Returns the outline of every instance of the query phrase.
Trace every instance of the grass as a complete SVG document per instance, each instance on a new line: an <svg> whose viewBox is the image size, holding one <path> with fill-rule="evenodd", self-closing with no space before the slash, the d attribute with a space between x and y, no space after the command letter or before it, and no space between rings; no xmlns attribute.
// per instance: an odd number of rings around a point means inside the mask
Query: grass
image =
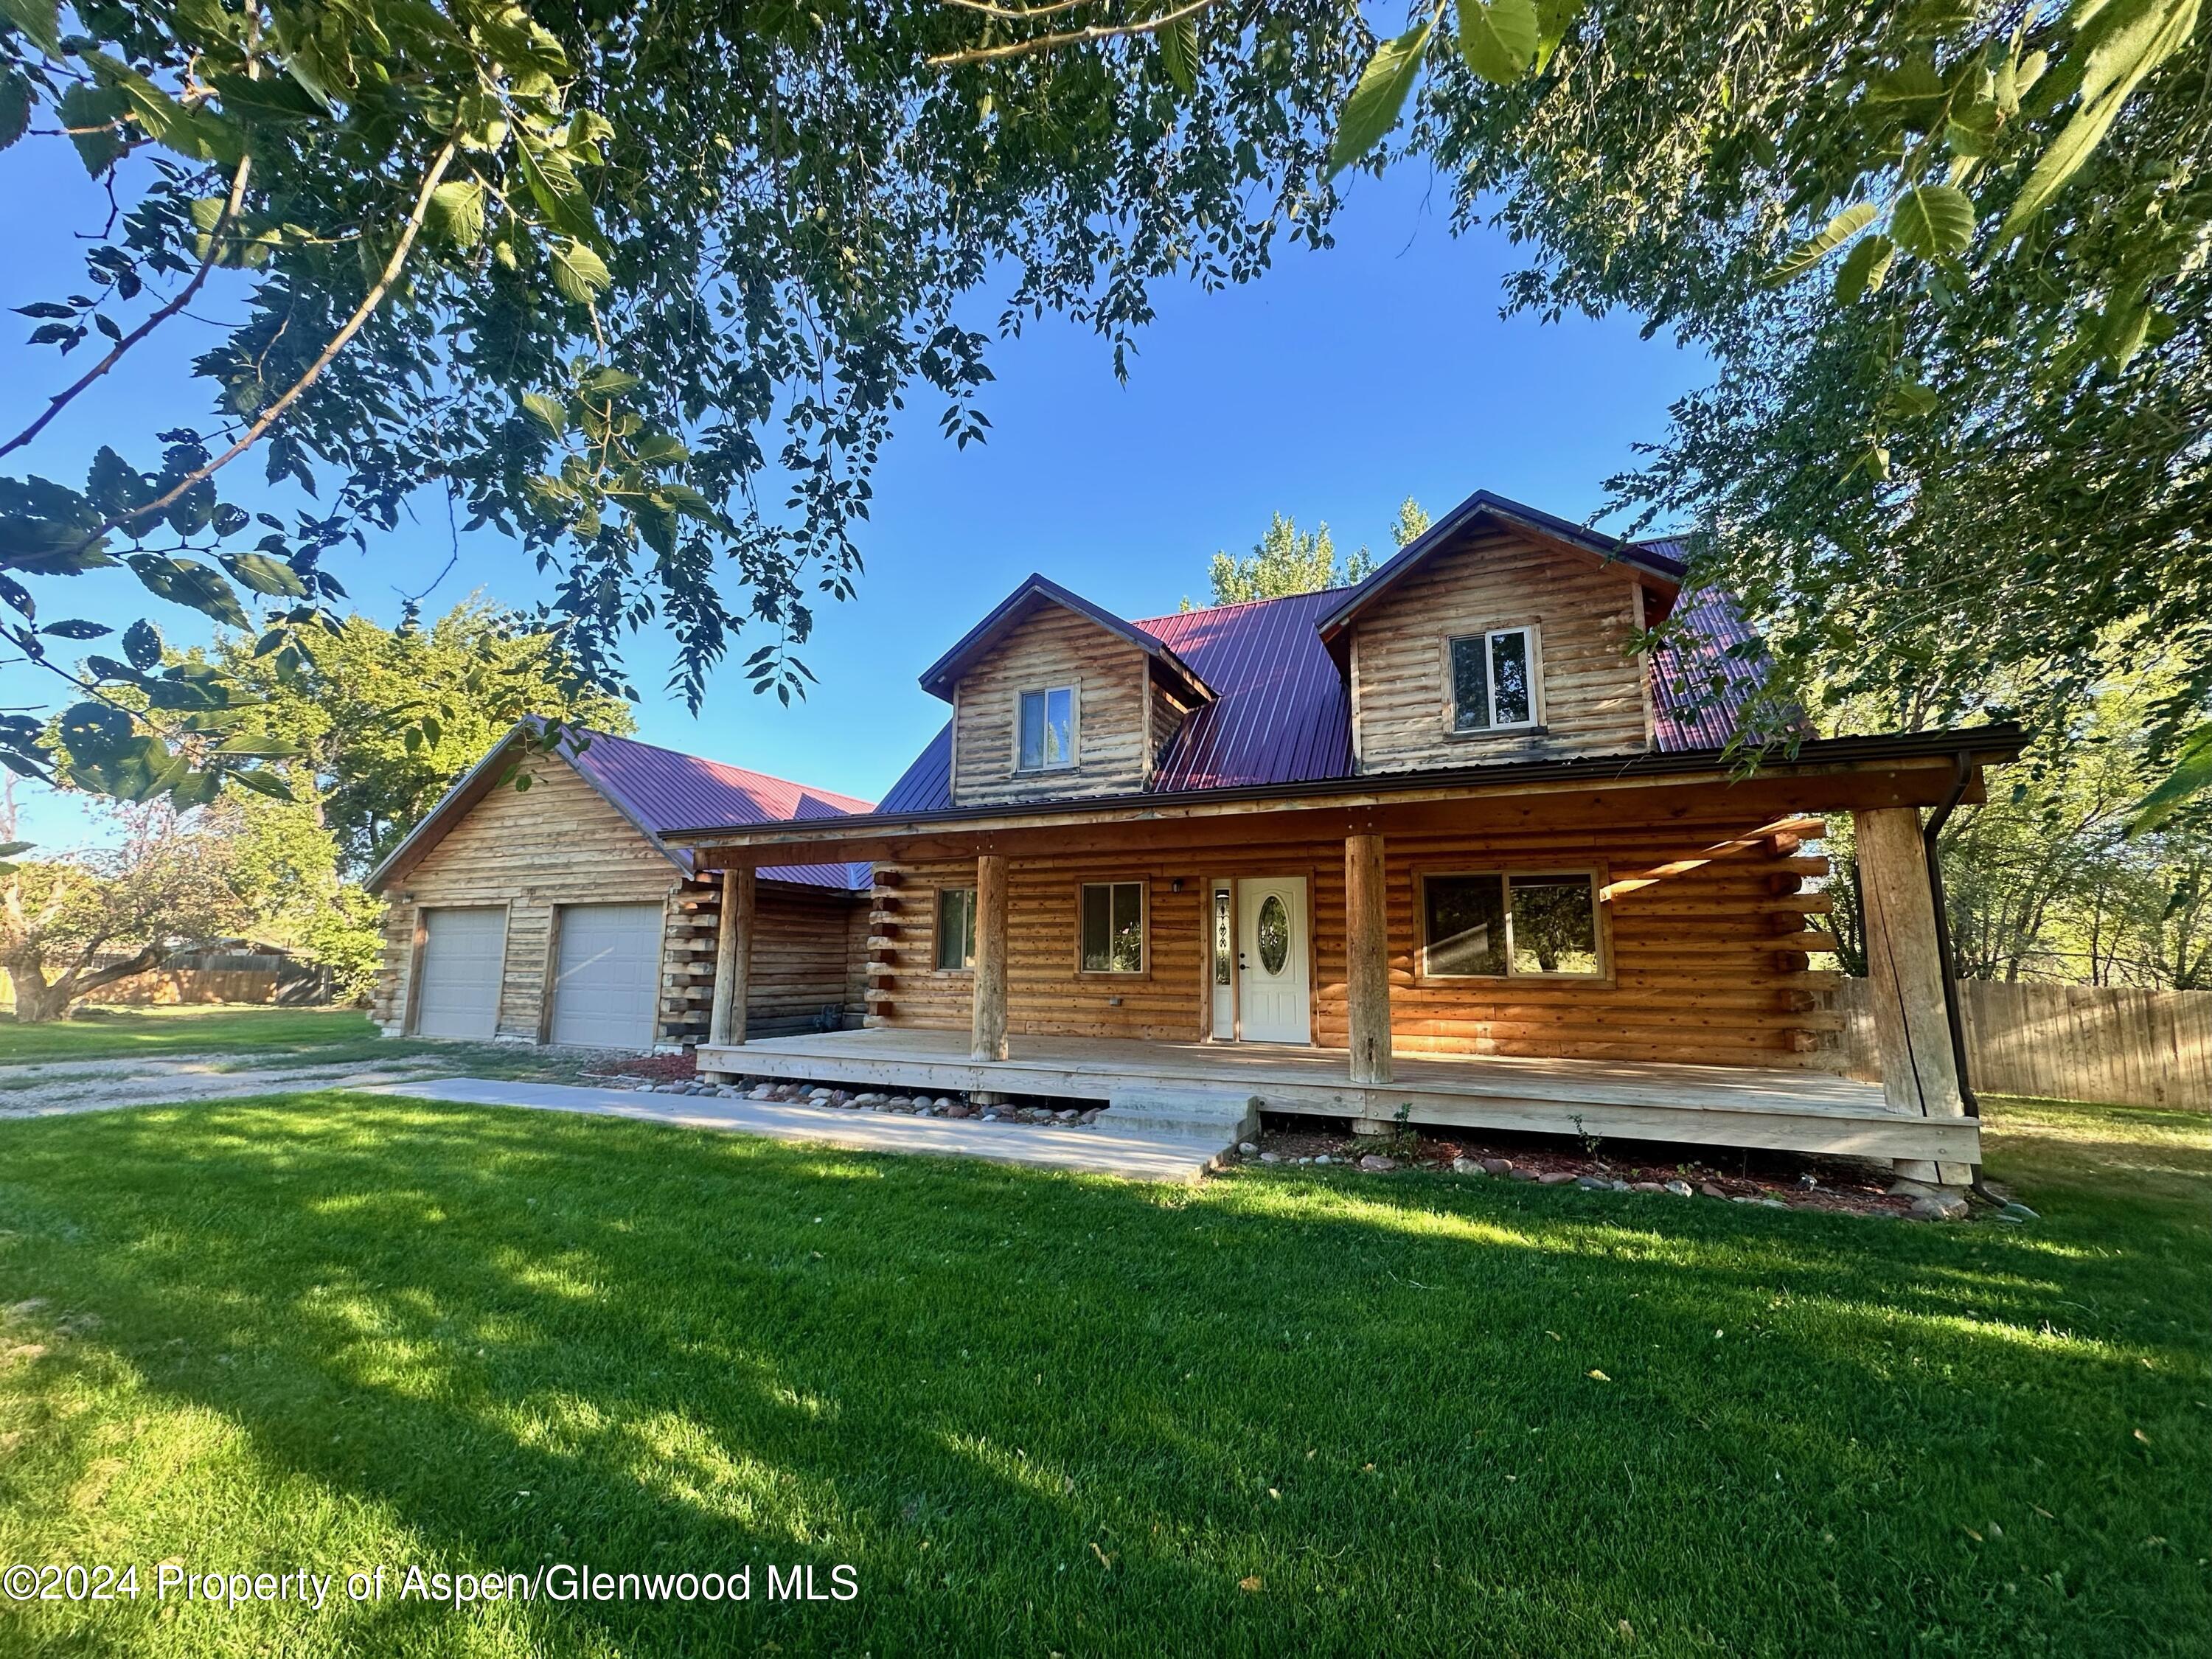
<svg viewBox="0 0 2212 1659"><path fill-rule="evenodd" d="M326 1607L0 1606L0 1652L88 1655L1266 1654L2179 1654L2207 1651L2212 1414L2205 1324L2212 1165L2203 1117L1998 1103L1990 1170L2045 1213L2039 1223L1940 1227L1437 1177L1250 1170L1193 1191L814 1149L620 1122L325 1095L0 1124L0 1304L37 1299L0 1331L0 1562L181 1562L193 1570L391 1571L385 1601ZM549 1561L662 1572L752 1565L747 1605L499 1603L458 1613L396 1595L405 1565L526 1571ZM767 1566L854 1567L855 1601L768 1601Z"/></svg>
<svg viewBox="0 0 2212 1659"><path fill-rule="evenodd" d="M299 1048L370 1043L376 1034L366 1014L357 1010L216 1005L207 1006L83 1007L70 1020L20 1025L10 1018L0 1018L0 1065L204 1054L263 1054Z"/></svg>
<svg viewBox="0 0 2212 1659"><path fill-rule="evenodd" d="M358 1010L237 1005L214 1006L82 1008L69 1021L22 1026L0 1017L0 1065L204 1055L216 1058L216 1070L251 1070L270 1064L374 1066L429 1055L459 1074L573 1082L588 1067L608 1062L584 1053L544 1050L527 1045L416 1041L382 1037L366 1014ZM0 1079L0 1093L43 1085L43 1079Z"/></svg>

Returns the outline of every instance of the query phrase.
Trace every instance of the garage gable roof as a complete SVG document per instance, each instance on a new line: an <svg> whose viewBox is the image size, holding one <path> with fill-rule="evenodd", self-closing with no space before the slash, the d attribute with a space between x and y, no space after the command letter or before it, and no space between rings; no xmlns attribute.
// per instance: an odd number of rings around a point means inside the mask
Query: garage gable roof
<svg viewBox="0 0 2212 1659"><path fill-rule="evenodd" d="M623 816L684 876L695 873L691 849L671 846L662 838L668 831L702 823L751 825L870 812L871 802L625 738L570 726L564 731L582 736L580 746L564 738L551 750ZM509 731L450 790L368 878L370 890L380 890L416 866L501 779L510 750L527 733L544 731L546 721L527 716ZM869 865L830 864L762 868L759 878L848 891L866 890L872 879Z"/></svg>

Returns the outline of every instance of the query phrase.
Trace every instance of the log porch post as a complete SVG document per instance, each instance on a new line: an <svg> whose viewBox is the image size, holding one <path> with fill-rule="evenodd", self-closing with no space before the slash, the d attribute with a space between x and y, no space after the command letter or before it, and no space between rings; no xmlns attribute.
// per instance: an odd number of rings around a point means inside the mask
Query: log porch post
<svg viewBox="0 0 2212 1659"><path fill-rule="evenodd" d="M1007 1059L1007 860L1004 854L981 854L977 859L975 952L972 972L972 1060L978 1061L999 1061Z"/></svg>
<svg viewBox="0 0 2212 1659"><path fill-rule="evenodd" d="M751 867L729 869L724 872L708 1041L711 1046L742 1045L746 1040L750 946L755 931L757 877Z"/></svg>
<svg viewBox="0 0 2212 1659"><path fill-rule="evenodd" d="M1350 1082L1357 1085L1385 1085L1392 1080L1392 1031L1383 840L1378 834L1348 835L1345 844ZM1376 1120L1363 1120L1354 1127L1362 1133L1381 1133L1389 1127Z"/></svg>
<svg viewBox="0 0 2212 1659"><path fill-rule="evenodd" d="M1855 811L1863 922L1875 1028L1887 1103L1896 1110L1927 1116L1965 1116L1966 1109L1949 1032L1935 911L1919 811L1914 808L1881 808ZM1972 1177L1968 1164L1899 1158L1894 1166L1899 1177L1942 1185L1966 1185Z"/></svg>

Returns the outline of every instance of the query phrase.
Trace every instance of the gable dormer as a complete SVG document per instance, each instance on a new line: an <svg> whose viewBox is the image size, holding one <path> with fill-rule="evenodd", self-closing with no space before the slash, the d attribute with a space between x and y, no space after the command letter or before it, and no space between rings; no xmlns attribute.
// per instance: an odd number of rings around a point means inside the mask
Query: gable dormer
<svg viewBox="0 0 2212 1659"><path fill-rule="evenodd" d="M1156 635L1108 613L1040 575L1032 575L921 678L923 688L952 703L951 791L956 806L1139 793L1151 787L1158 762L1182 721L1212 694Z"/></svg>
<svg viewBox="0 0 2212 1659"><path fill-rule="evenodd" d="M1629 651L1633 634L1656 619L1651 602L1670 600L1681 573L1671 560L1480 491L1376 572L1321 624L1321 633L1344 668L1351 694L1354 769L1367 773L1640 752L1655 742L1647 659Z"/></svg>

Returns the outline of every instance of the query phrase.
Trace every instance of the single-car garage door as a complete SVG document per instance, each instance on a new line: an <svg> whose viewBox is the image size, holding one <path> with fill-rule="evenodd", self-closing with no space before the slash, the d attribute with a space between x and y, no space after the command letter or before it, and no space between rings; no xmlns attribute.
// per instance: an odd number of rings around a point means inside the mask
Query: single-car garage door
<svg viewBox="0 0 2212 1659"><path fill-rule="evenodd" d="M424 936L415 1030L422 1036L489 1039L495 1032L504 955L506 915L504 908L428 908L423 912Z"/></svg>
<svg viewBox="0 0 2212 1659"><path fill-rule="evenodd" d="M653 1045L660 969L663 907L654 904L592 904L564 906L560 912L558 962L550 1036L554 1043L645 1050Z"/></svg>

